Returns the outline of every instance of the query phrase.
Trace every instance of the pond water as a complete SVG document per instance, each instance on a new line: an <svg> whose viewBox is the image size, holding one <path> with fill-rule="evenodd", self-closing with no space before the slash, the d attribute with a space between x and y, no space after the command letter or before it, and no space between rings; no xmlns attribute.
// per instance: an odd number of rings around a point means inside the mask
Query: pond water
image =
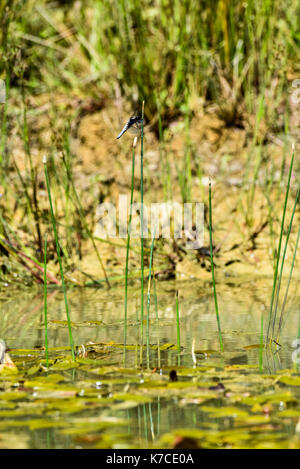
<svg viewBox="0 0 300 469"><path fill-rule="evenodd" d="M299 292L292 292L286 309L284 326L280 338L280 347L264 350L261 364L259 346L262 313L267 318L272 282L263 280L218 285L218 298L224 347L221 354L211 286L198 281L180 282L157 282L157 297L158 323L156 319L155 298L151 295L150 336L150 350L140 347L140 324L136 321L140 308L140 292L138 284L129 288L127 347L124 353L124 292L120 287L111 289L73 289L68 292L74 341L80 350L75 365L70 359L70 351L62 349L69 344L63 296L59 290L49 290L48 303L50 366L49 372L39 364L45 365L44 338L43 292L26 290L14 294L9 291L1 299L2 319L0 326L0 337L6 340L10 355L19 370L14 375L0 375L0 447L43 448L107 448L196 447L200 448L237 447L300 447L299 423L300 413L300 377L293 359L293 342L297 337L300 312ZM176 349L177 339L175 296L179 289L180 333L181 352ZM144 343L146 343L146 320L144 326ZM144 319L147 311L145 300Z"/></svg>

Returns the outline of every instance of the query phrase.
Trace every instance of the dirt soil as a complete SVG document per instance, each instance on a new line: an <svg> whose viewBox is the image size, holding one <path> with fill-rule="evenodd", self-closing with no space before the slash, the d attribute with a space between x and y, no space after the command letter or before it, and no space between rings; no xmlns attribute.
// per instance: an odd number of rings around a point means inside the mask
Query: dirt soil
<svg viewBox="0 0 300 469"><path fill-rule="evenodd" d="M150 123L146 123L144 146L145 203L164 202L163 177L163 166L166 157L170 166L173 201L182 202L176 167L185 170L184 152L188 144L191 154L191 171L194 179L191 189L192 201L208 203L208 185L211 178L213 195L213 220L216 272L222 279L273 275L272 250L277 248L288 167L291 156L291 145L299 135L299 109L292 109L290 137L272 134L263 123L259 129L256 145L254 145L250 117L244 119L243 123L237 127L226 127L215 107L200 108L191 121L188 140L183 119L173 122L165 132L165 147L161 148ZM130 198L132 135L127 133L118 141L116 136L130 115L130 108L126 103L120 111L114 104L101 101L82 100L76 97L68 98L63 96L44 96L29 102L28 120L30 129L31 151L34 163L38 169L38 179L43 180L42 156L53 144L59 148L61 135L68 121L68 116L73 116L70 121L71 148L75 183L87 213L87 219L97 236L96 208L100 201L118 204L118 195L125 194ZM185 251L183 242L158 239L156 246L156 271L185 278L193 277L206 280L211 276L207 251ZM73 280L80 283L87 279L83 272L95 278L104 278L90 241L83 241L83 256L81 260L75 258L69 273ZM125 239L112 239L113 245L98 241L98 246L110 276L123 275L125 260ZM25 171L26 161L20 134L12 129L10 137L10 147L21 172ZM291 238L287 251L287 265L290 263L300 219L299 209L295 216ZM134 201L139 201L140 149L139 143L136 152L135 185ZM270 211L266 195L266 182L273 168L274 188L269 197L273 207ZM131 259L131 270L139 269L138 241L133 239L132 245L134 252ZM299 170L299 157L296 157L292 180L292 194L295 195ZM284 179L280 186L280 171L284 153L286 157ZM259 159L259 143L261 147L261 163L257 171L257 180L255 185L253 179ZM41 199L46 201L45 190L41 181L39 193ZM208 248L209 240L206 224L204 245ZM270 237L270 218L273 222L274 237ZM290 218L292 207L290 199L286 220ZM59 153L53 156L60 165ZM299 269L295 268L294 275L299 275ZM146 247L151 245L148 239Z"/></svg>

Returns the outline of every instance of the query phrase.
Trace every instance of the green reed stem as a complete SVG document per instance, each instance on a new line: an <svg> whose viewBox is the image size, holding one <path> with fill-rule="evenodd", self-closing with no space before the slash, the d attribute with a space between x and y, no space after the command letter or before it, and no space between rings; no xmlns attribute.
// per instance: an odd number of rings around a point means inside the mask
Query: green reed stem
<svg viewBox="0 0 300 469"><path fill-rule="evenodd" d="M126 255L125 278L125 288L124 309L125 307L124 316L124 354L126 349L127 333L127 309L128 287L128 265L129 261L130 241L131 228L132 214L133 194L134 188L134 180L135 158L135 146L133 146L132 155L132 162L131 185L131 192L130 203L129 216L128 229L126 249ZM134 139L134 144L136 141Z"/></svg>
<svg viewBox="0 0 300 469"><path fill-rule="evenodd" d="M47 235L45 235L44 242L44 313L45 333L45 348L46 364L47 369L48 367L48 330L47 309Z"/></svg>
<svg viewBox="0 0 300 469"><path fill-rule="evenodd" d="M298 201L300 189L298 189L294 205L292 214L288 228L284 249L282 257L281 265L277 288L275 305L273 318L272 333L272 340L274 335L275 325L277 313L279 298L282 276L284 264L285 261L287 248L293 222L294 216Z"/></svg>
<svg viewBox="0 0 300 469"><path fill-rule="evenodd" d="M60 247L58 237L55 218L53 208L52 200L51 195L50 184L47 169L47 165L46 160L43 160L44 166L44 170L45 176L48 195L50 207L51 217L54 234L55 238L56 248L58 259L60 270L62 285L64 296L65 305L68 327L69 339L71 350L72 355L72 359L75 360L75 352L73 339L72 334L71 322L70 317L66 289L60 251Z"/></svg>
<svg viewBox="0 0 300 469"><path fill-rule="evenodd" d="M211 267L212 277L214 296L215 308L217 321L219 338L220 346L221 351L223 352L223 343L221 329L220 319L219 314L217 297L215 279L214 271L213 252L212 230L212 214L211 193L211 182L209 182L209 224L210 246L210 251Z"/></svg>
<svg viewBox="0 0 300 469"><path fill-rule="evenodd" d="M140 185L141 207L141 345L143 350L143 329L144 307L144 221L143 198L144 194L143 193L143 145L144 123L144 102L143 100L142 109L142 113L141 136L141 169L140 178L141 176Z"/></svg>
<svg viewBox="0 0 300 469"><path fill-rule="evenodd" d="M146 331L147 341L147 365L149 369L150 363L150 327L149 329L150 321L150 309L151 289L152 268L153 260L153 254L155 235L155 229L154 232L151 245L150 255L149 268L148 282L147 301L147 327Z"/></svg>
<svg viewBox="0 0 300 469"><path fill-rule="evenodd" d="M177 334L177 346L179 353L181 349L180 334L180 325L179 308L178 291L177 289L176 291L176 316Z"/></svg>
<svg viewBox="0 0 300 469"><path fill-rule="evenodd" d="M275 295L277 280L279 263L281 251L281 247L284 228L284 224L287 205L291 177L294 158L294 150L293 148L292 158L291 160L289 172L286 192L284 205L283 210L280 235L278 247L277 254L276 264L274 273L272 293L269 314L268 327L267 332L267 336L266 340L269 341L269 336L271 324L273 310L273 306Z"/></svg>
<svg viewBox="0 0 300 469"><path fill-rule="evenodd" d="M291 280L295 262L298 246L300 235L300 225L299 227L296 242L296 243L293 255L292 264L291 264L289 276L282 306L279 321L276 339L277 344L279 341L280 333L282 326L283 319L284 313L285 308L288 296L288 293ZM296 201L299 197L299 188L297 192ZM300 331L300 322L299 324L299 333Z"/></svg>
<svg viewBox="0 0 300 469"><path fill-rule="evenodd" d="M264 315L262 310L261 315L261 323L260 340L259 357L259 368L261 372L263 369L263 333Z"/></svg>

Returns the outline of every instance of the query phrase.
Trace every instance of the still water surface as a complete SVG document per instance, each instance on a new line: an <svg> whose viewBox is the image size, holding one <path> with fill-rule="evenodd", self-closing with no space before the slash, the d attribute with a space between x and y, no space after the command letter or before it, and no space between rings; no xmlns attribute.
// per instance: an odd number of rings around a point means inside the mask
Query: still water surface
<svg viewBox="0 0 300 469"><path fill-rule="evenodd" d="M177 338L175 299L176 288L179 290L180 327L181 354L174 350L161 350L159 367L157 350L150 350L150 368L161 369L160 373L168 376L171 366L194 367L196 355L197 366L212 365L221 370L227 365L259 365L259 349L251 346L259 344L262 313L267 317L272 283L268 280L218 286L218 298L225 353L220 354L213 298L210 287L197 281L183 282L161 282L157 284L158 314L159 322L156 321L155 298L151 295L150 344L176 344ZM175 395L158 395L150 401L124 409L112 406L108 408L89 410L88 418L96 419L103 414L109 418L120 417L127 422L122 428L122 437L115 447L129 446L152 447L164 435L178 427L201 430L214 425L214 419L209 419L199 405L180 405L181 400ZM76 289L68 291L74 342L78 345L91 342L123 344L124 340L124 316L123 289L115 288L109 291L102 289ZM43 292L25 290L15 295L9 292L1 299L2 319L0 326L0 337L5 339L9 349L32 348L44 345ZM287 306L283 331L280 338L281 349L275 352L263 353L263 373L271 374L294 366L292 358L293 349L292 343L297 337L300 312L299 293L292 292L292 299ZM14 429L8 427L2 445L38 448L62 448L89 447L89 443L71 435L65 435L56 428L29 430L22 427ZM67 327L61 321L66 320L62 293L55 290L49 292L48 314L49 326L49 347L68 345ZM117 348L104 359L104 364L137 369L138 376L143 380L143 370L146 366L146 351L143 355L143 367L140 362L140 354L136 349L126 351L125 360L122 348ZM129 291L127 345L135 345L139 343L140 326L136 320L139 309L140 293L138 287L131 287ZM65 372L72 383L80 383L91 377L78 369ZM217 429L222 431L232 427L232 418L218 420ZM294 432L294 426L288 425L283 429L286 437ZM67 415L57 413L56 420L67 419ZM121 432L119 428L112 428L111 433ZM215 399L214 405L221 406L222 402Z"/></svg>

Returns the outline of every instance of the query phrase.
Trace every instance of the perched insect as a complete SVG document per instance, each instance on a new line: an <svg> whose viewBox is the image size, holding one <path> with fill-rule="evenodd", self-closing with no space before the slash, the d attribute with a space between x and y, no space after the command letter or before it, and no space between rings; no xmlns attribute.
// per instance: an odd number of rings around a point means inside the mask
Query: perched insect
<svg viewBox="0 0 300 469"><path fill-rule="evenodd" d="M118 140L127 130L135 134L139 134L141 129L141 127L143 120L139 115L135 114L134 115L130 117L130 118L126 123L119 135L117 137Z"/></svg>

